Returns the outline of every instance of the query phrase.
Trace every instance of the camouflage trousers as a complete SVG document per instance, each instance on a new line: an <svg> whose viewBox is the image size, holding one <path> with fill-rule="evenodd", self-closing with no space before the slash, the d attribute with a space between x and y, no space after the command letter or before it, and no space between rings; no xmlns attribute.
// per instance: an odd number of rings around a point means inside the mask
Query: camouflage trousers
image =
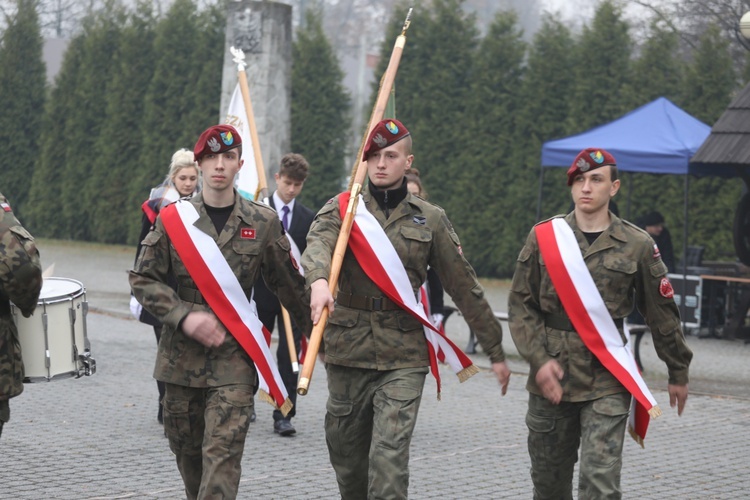
<svg viewBox="0 0 750 500"><path fill-rule="evenodd" d="M330 460L336 474L341 496L344 500L381 499L398 499L407 498L409 479L408 465L410 444L421 400L422 392L428 368L412 368L383 371L353 368L326 364L329 395L325 420L325 430Z"/></svg>
<svg viewBox="0 0 750 500"><path fill-rule="evenodd" d="M175 455L178 468L182 477L188 499L236 499L241 473L241 461L252 412L254 408L254 385L241 384L204 388L192 388L167 383L163 403L164 428L172 451Z"/></svg>
<svg viewBox="0 0 750 500"><path fill-rule="evenodd" d="M526 423L529 430L528 445L535 499L572 499L572 485L574 466L578 458L579 446L581 459L579 470L578 500L593 499L621 499L620 483L623 445L631 398L628 393L619 393L590 401L573 403L565 402L554 405L541 396L530 394Z"/></svg>

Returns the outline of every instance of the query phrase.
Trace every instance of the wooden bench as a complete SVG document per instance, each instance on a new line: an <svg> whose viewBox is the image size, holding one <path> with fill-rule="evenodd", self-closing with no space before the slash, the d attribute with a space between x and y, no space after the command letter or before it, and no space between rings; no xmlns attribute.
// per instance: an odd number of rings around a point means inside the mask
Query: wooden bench
<svg viewBox="0 0 750 500"><path fill-rule="evenodd" d="M634 355L636 363L640 371L644 371L641 361L640 354L640 345L643 335L650 330L646 327L637 326L630 329L631 336L635 336L634 347ZM464 352L468 354L476 354L476 348L478 343L475 334L470 327L469 334L469 340ZM444 306L444 317L442 321L443 330L445 331L445 324L448 318L455 312L461 313L457 309L451 306ZM501 311L493 311L495 317L501 321L508 321L508 313Z"/></svg>

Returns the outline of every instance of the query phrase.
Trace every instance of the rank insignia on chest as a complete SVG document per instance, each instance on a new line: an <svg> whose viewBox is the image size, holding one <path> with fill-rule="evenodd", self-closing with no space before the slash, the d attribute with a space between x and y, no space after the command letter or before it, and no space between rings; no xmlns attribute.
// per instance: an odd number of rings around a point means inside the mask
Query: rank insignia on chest
<svg viewBox="0 0 750 500"><path fill-rule="evenodd" d="M241 228L241 233L240 235L242 239L255 239L256 237L256 230L253 228Z"/></svg>
<svg viewBox="0 0 750 500"><path fill-rule="evenodd" d="M419 225L426 225L426 218L423 216L414 216L413 218L413 222Z"/></svg>
<svg viewBox="0 0 750 500"><path fill-rule="evenodd" d="M2 207L3 211L7 212L11 212L12 211L11 207L8 203L2 202L4 203L0 203L0 207Z"/></svg>

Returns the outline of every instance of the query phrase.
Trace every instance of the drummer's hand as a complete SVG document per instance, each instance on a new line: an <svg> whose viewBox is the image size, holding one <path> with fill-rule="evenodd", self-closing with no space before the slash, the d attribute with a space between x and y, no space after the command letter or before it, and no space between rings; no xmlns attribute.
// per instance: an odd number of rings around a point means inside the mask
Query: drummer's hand
<svg viewBox="0 0 750 500"><path fill-rule="evenodd" d="M311 284L311 296L310 300L311 316L314 325L317 325L321 317L324 307L328 307L329 313L332 313L334 309L334 300L329 288L327 280L322 278L315 281Z"/></svg>
<svg viewBox="0 0 750 500"><path fill-rule="evenodd" d="M200 311L196 311L188 314L182 322L182 331L189 337L210 348L219 346L225 341L226 332L224 328L212 313Z"/></svg>

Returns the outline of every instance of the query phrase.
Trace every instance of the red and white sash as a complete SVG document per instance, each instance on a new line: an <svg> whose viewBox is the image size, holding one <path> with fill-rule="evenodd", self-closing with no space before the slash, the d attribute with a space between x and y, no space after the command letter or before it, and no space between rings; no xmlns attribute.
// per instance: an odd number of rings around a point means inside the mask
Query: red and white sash
<svg viewBox="0 0 750 500"><path fill-rule="evenodd" d="M269 402L286 415L293 407L265 338L266 330L257 316L254 302L248 299L236 277L213 238L194 226L200 215L190 201L181 200L162 209L161 218L171 242L202 295L217 317L247 353L255 365L260 383L259 397Z"/></svg>
<svg viewBox="0 0 750 500"><path fill-rule="evenodd" d="M437 329L426 316L424 308L418 303L402 261L378 221L366 208L360 194L359 203L360 209L356 212L348 244L359 264L365 273L389 299L393 301L423 324L429 352L431 371L437 382L438 398L440 397L441 383L437 361L437 355L442 352L448 364L462 382L479 372L472 362L451 340ZM342 220L347 208L350 193L346 192L338 196Z"/></svg>
<svg viewBox="0 0 750 500"><path fill-rule="evenodd" d="M642 405L651 417L657 417L662 414L654 398L640 374L631 350L623 344L621 337L585 263L573 230L563 218L556 218L534 226L541 253L558 296L571 322L586 346L632 395L637 402ZM642 428L641 445L646 432L647 422Z"/></svg>

